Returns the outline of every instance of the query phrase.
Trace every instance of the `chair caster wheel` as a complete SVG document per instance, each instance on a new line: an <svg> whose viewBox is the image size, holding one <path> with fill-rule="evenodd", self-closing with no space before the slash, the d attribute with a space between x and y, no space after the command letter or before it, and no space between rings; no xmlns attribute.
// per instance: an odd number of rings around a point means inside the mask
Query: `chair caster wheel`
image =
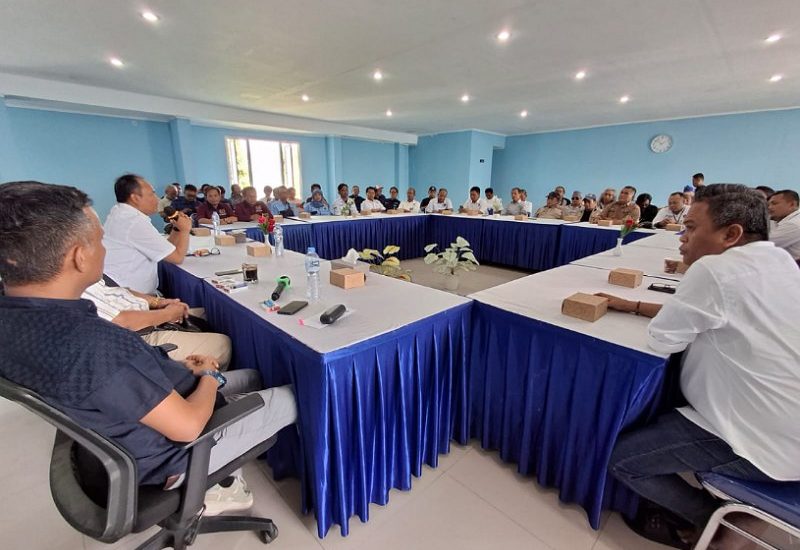
<svg viewBox="0 0 800 550"><path fill-rule="evenodd" d="M278 530L277 526L273 526L267 529L262 530L258 532L259 537L264 544L268 544L273 541L278 537Z"/></svg>

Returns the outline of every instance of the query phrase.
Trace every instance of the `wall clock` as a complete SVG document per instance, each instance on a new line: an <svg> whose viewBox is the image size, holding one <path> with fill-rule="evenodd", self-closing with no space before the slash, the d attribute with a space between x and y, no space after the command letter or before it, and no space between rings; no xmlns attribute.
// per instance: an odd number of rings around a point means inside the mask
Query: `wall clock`
<svg viewBox="0 0 800 550"><path fill-rule="evenodd" d="M661 134L652 138L650 142L650 149L655 153L665 153L671 149L673 142L671 136L665 134Z"/></svg>

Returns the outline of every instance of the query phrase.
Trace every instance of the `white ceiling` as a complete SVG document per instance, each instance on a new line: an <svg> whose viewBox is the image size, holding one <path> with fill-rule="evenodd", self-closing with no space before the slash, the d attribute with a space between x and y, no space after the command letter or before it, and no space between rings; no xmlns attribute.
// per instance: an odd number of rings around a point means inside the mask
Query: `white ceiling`
<svg viewBox="0 0 800 550"><path fill-rule="evenodd" d="M721 113L800 106L800 0L283 0L72 0L1 0L0 5L0 72L29 76L247 109L306 117L385 130L421 134L472 128L509 134ZM163 17L157 25L148 24L137 15L146 7ZM505 27L513 33L508 43L500 45L493 36ZM121 70L109 66L110 56L119 56L127 65ZM768 46L763 39L777 31L785 38ZM386 77L378 84L370 76L379 67ZM580 83L572 77L579 68L589 72ZM465 106L458 98L468 92L474 99ZM767 82L776 72L785 75L780 83ZM618 97L630 94L630 103L621 106ZM306 104L299 99L304 92L313 98ZM391 120L383 115L388 107L395 113ZM523 108L531 113L525 120L518 116Z"/></svg>

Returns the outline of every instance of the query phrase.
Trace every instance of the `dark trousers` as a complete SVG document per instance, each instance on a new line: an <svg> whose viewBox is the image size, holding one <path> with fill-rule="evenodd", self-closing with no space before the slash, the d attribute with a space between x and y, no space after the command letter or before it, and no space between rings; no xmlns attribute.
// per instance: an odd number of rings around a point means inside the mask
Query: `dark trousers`
<svg viewBox="0 0 800 550"><path fill-rule="evenodd" d="M762 481L774 481L745 459L735 454L726 442L696 425L675 410L659 417L655 423L622 436L615 446L610 463L610 471L619 480L639 495L671 511L699 528L703 528L719 504L711 495L686 483L677 473L684 472L713 472L745 480Z"/></svg>

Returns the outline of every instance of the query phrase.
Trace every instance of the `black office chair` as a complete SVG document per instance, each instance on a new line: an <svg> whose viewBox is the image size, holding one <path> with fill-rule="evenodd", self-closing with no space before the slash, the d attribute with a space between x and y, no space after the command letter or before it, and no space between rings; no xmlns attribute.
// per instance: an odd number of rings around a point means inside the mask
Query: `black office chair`
<svg viewBox="0 0 800 550"><path fill-rule="evenodd" d="M233 471L262 454L275 443L277 436L263 442L212 474L208 474L210 452L215 443L214 436L222 429L264 406L263 398L254 394L228 404L215 412L200 436L184 446L189 452L189 463L184 482L179 489L165 491L159 486L139 486L136 461L128 452L110 440L78 425L67 416L45 402L34 392L0 377L0 396L20 404L57 428L50 467L51 492L57 508L66 521L81 533L102 542L113 543L131 533L139 533L158 524L162 529L138 547L139 550L159 550L169 547L181 550L192 544L199 533L255 530L266 545L277 537L278 529L270 519L241 516L203 517L205 491L227 477Z"/></svg>

